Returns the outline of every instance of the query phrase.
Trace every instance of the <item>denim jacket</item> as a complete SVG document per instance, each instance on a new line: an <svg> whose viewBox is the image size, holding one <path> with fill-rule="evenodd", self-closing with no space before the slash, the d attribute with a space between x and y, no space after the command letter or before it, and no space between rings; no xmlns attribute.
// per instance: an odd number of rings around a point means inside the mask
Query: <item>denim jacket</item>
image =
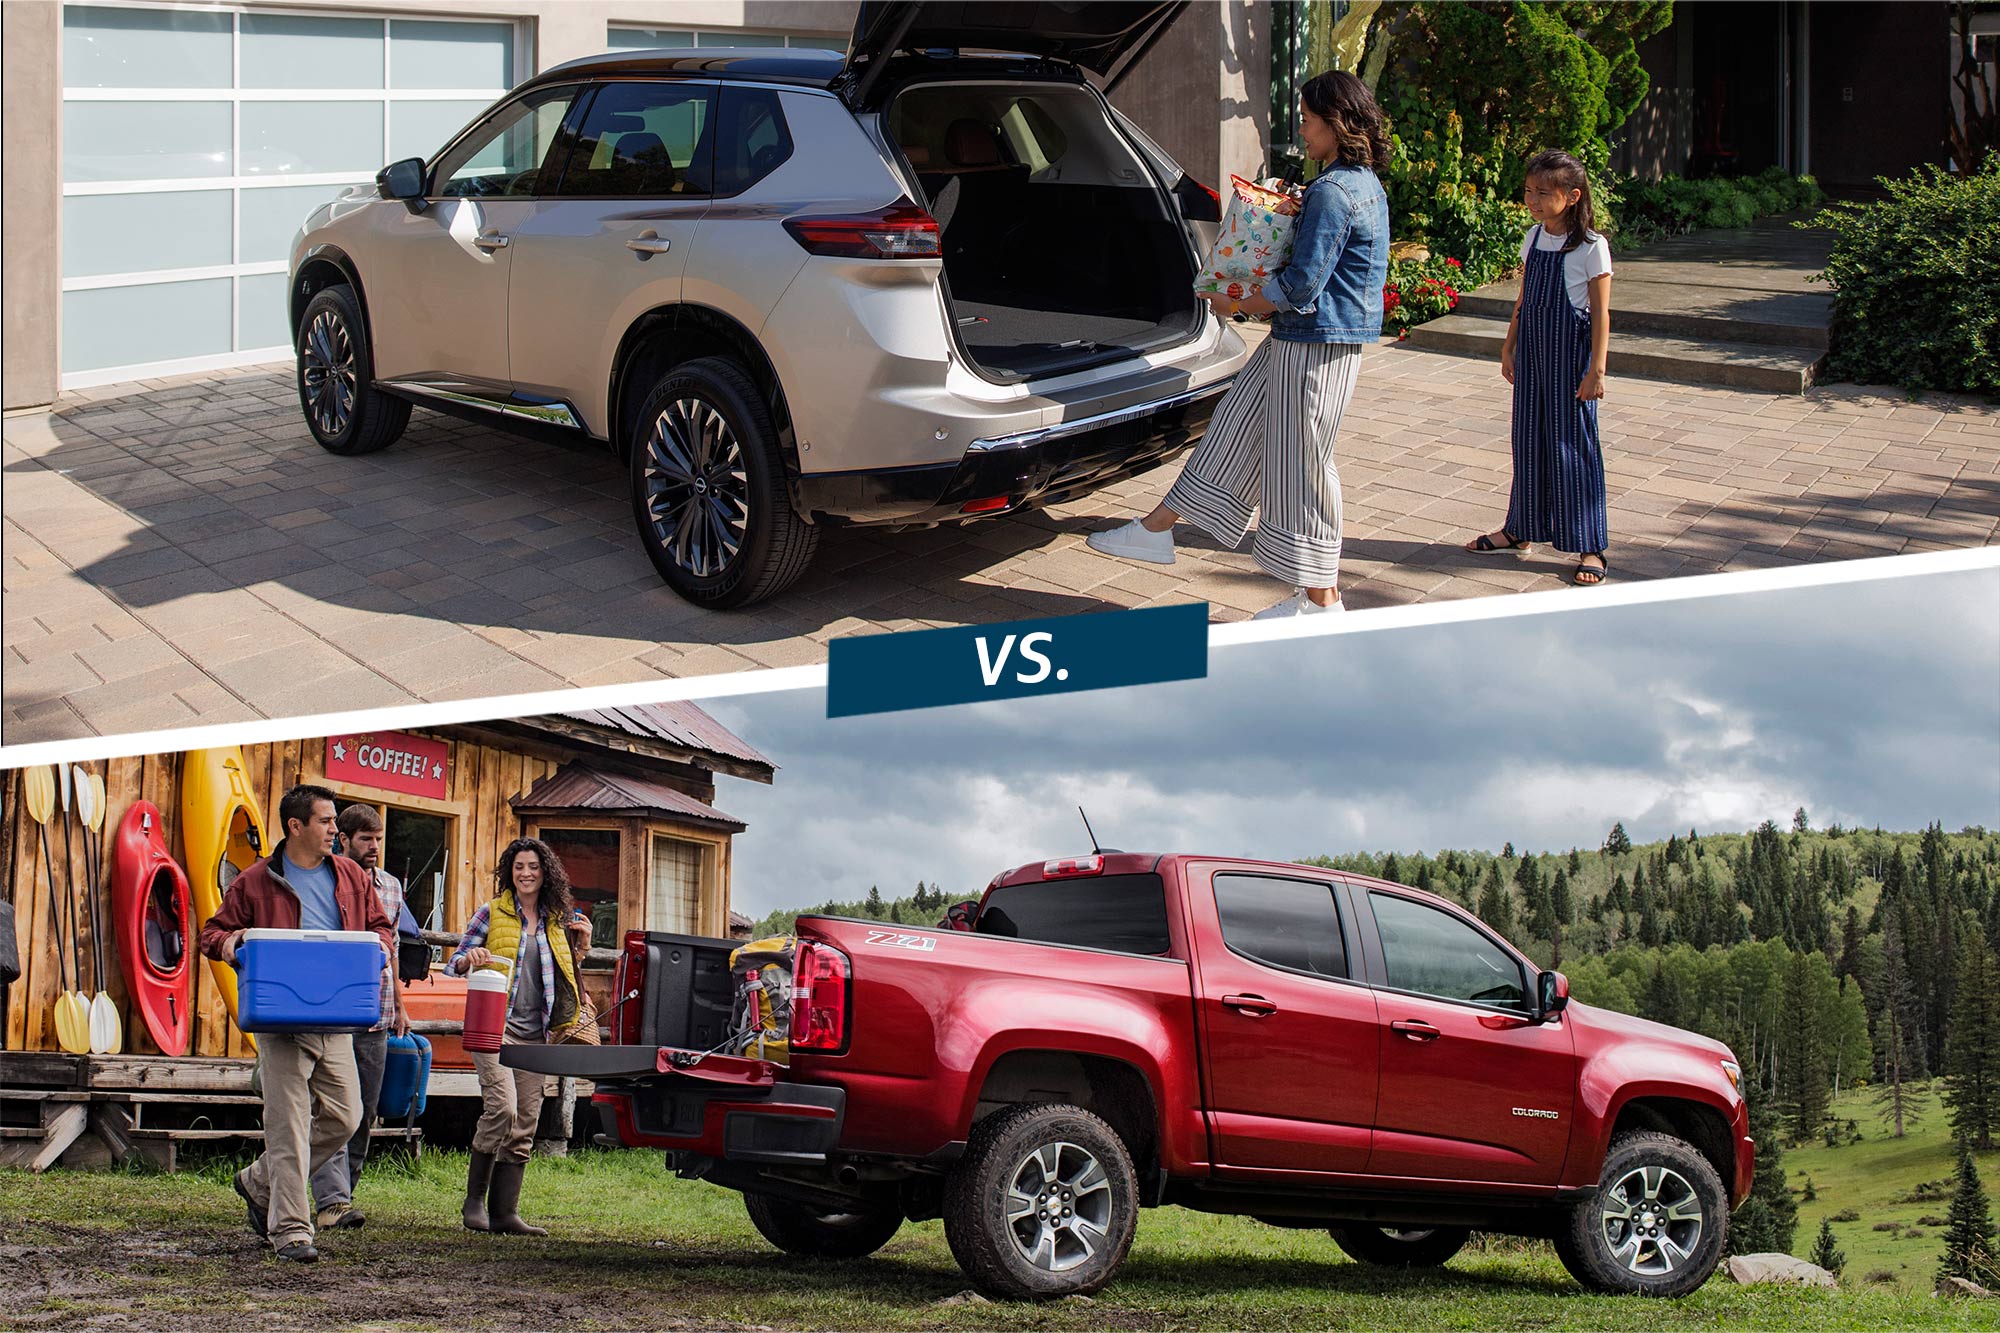
<svg viewBox="0 0 2000 1333"><path fill-rule="evenodd" d="M1338 164L1327 167L1308 185L1290 260L1266 285L1261 294L1278 309L1271 318L1273 338L1284 341L1311 343L1369 343L1381 336L1390 237L1387 197L1374 172L1365 166Z"/></svg>

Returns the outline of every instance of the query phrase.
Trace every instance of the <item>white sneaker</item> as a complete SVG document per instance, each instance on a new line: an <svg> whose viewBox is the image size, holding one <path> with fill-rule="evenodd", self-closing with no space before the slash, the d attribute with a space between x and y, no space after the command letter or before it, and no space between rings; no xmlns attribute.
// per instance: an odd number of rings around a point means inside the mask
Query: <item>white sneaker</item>
<svg viewBox="0 0 2000 1333"><path fill-rule="evenodd" d="M1107 555L1170 566L1176 560L1172 528L1157 533L1146 529L1136 518L1114 529L1090 534L1086 540L1089 547Z"/></svg>
<svg viewBox="0 0 2000 1333"><path fill-rule="evenodd" d="M1341 612L1346 610L1344 599L1338 599L1327 605L1321 605L1315 602L1301 589L1295 589L1290 596L1276 604L1253 615L1252 620L1267 620Z"/></svg>

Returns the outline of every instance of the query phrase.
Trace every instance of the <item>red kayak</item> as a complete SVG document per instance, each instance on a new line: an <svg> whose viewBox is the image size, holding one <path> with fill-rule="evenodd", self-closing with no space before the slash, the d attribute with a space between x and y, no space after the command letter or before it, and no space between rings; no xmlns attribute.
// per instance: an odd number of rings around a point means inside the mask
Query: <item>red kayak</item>
<svg viewBox="0 0 2000 1333"><path fill-rule="evenodd" d="M179 1056L187 1053L192 1027L191 1001L193 950L190 887L184 872L168 851L159 810L142 799L131 806L119 824L113 845L111 885L117 944L128 988L155 1043L165 1055Z"/></svg>

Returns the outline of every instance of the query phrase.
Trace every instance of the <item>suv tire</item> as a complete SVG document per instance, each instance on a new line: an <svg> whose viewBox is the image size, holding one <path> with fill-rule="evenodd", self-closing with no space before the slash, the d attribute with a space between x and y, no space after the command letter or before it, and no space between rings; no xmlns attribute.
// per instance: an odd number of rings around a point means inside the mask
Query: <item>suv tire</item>
<svg viewBox="0 0 2000 1333"><path fill-rule="evenodd" d="M757 1192L744 1192L744 1202L752 1224L771 1244L794 1256L829 1259L857 1259L874 1253L895 1236L905 1220L899 1208L891 1207L836 1213L817 1213L806 1205Z"/></svg>
<svg viewBox="0 0 2000 1333"><path fill-rule="evenodd" d="M1647 1131L1622 1134L1613 1140L1601 1172L1597 1196L1575 1206L1555 1236L1555 1248L1566 1269L1586 1288L1601 1293L1678 1297L1697 1289L1710 1277L1724 1251L1730 1217L1728 1195L1711 1163L1688 1142L1664 1133Z"/></svg>
<svg viewBox="0 0 2000 1333"><path fill-rule="evenodd" d="M711 357L689 361L668 372L645 397L629 428L630 480L634 517L643 546L663 580L685 599L713 610L742 607L776 594L798 578L816 550L818 530L800 519L791 506L776 430L768 407L751 378L732 361Z"/></svg>
<svg viewBox="0 0 2000 1333"><path fill-rule="evenodd" d="M994 1113L975 1127L964 1155L947 1178L943 1214L945 1234L954 1257L980 1292L1001 1299L1040 1300L1095 1292L1109 1280L1127 1256L1136 1229L1138 1198L1135 1174L1125 1144L1104 1120L1076 1106L1053 1103L1017 1105Z"/></svg>
<svg viewBox="0 0 2000 1333"><path fill-rule="evenodd" d="M1330 1228L1330 1234L1341 1250L1358 1262L1387 1267L1410 1268L1441 1266L1458 1253L1469 1239L1471 1229L1462 1227L1441 1227L1426 1229L1404 1229L1376 1226L1357 1225Z"/></svg>
<svg viewBox="0 0 2000 1333"><path fill-rule="evenodd" d="M350 286L338 284L322 288L308 303L297 329L296 380L302 409L313 438L326 450L339 455L365 455L387 447L404 433L410 417L411 403L378 390L373 383L372 357L358 303Z"/></svg>

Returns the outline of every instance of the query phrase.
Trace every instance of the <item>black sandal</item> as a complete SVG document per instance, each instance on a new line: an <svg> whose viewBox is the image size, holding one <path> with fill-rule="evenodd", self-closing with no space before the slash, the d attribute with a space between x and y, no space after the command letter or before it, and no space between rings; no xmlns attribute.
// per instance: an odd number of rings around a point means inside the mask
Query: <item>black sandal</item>
<svg viewBox="0 0 2000 1333"><path fill-rule="evenodd" d="M1572 579L1573 583L1579 586L1595 586L1601 584L1608 575L1609 565L1607 556L1601 552L1587 554L1584 559L1596 558L1600 563L1596 565L1585 564L1580 562Z"/></svg>
<svg viewBox="0 0 2000 1333"><path fill-rule="evenodd" d="M1494 542L1491 534L1481 534L1477 539L1464 545L1463 549L1471 553L1526 552L1532 548L1527 540L1511 540L1507 542ZM1512 537L1504 528L1500 530L1501 537Z"/></svg>

